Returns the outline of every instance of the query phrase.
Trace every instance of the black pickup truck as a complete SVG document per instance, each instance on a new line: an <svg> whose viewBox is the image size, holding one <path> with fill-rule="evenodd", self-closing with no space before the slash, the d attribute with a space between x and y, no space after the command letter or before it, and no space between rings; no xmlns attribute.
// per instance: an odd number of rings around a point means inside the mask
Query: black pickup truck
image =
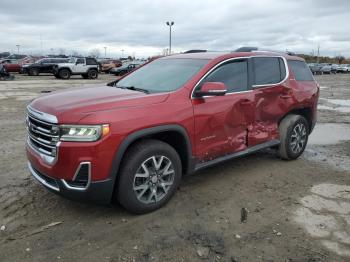
<svg viewBox="0 0 350 262"><path fill-rule="evenodd" d="M62 63L67 63L69 59L67 58L43 58L30 65L22 67L22 73L25 73L29 75L36 76L40 74L41 73L52 73L53 67L54 65Z"/></svg>

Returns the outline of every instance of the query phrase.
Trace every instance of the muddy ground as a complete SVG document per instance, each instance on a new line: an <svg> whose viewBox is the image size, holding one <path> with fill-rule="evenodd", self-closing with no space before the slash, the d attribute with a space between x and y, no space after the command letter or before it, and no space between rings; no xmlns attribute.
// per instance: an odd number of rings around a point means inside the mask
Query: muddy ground
<svg viewBox="0 0 350 262"><path fill-rule="evenodd" d="M98 80L84 80L77 77L68 81L58 80L51 76L32 77L16 75L16 81L0 83L0 261L289 261L350 261L350 74L317 76L321 89L321 96L318 123L305 153L299 160L289 162L280 160L269 150L231 161L184 178L178 192L164 208L150 214L138 216L129 214L119 206L105 207L69 201L49 192L29 175L24 151L25 131L24 121L26 105L43 91L54 90L106 82L115 77L101 74ZM241 208L248 209L247 223L241 223Z"/></svg>

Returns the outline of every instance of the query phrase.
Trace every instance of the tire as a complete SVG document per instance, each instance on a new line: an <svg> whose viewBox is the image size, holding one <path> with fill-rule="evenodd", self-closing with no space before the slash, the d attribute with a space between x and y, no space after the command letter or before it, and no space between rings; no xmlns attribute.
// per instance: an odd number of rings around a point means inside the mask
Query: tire
<svg viewBox="0 0 350 262"><path fill-rule="evenodd" d="M31 68L29 71L29 75L34 76L38 76L39 74L39 70L36 68Z"/></svg>
<svg viewBox="0 0 350 262"><path fill-rule="evenodd" d="M95 69L90 69L87 74L89 79L94 79L98 78L98 71Z"/></svg>
<svg viewBox="0 0 350 262"><path fill-rule="evenodd" d="M83 74L81 75L84 79L88 79L88 75L87 74Z"/></svg>
<svg viewBox="0 0 350 262"><path fill-rule="evenodd" d="M61 69L58 73L59 77L62 79L69 79L71 75L70 71L67 69Z"/></svg>
<svg viewBox="0 0 350 262"><path fill-rule="evenodd" d="M158 209L168 202L177 189L181 180L182 172L182 167L180 157L173 147L168 144L158 140L149 139L134 144L126 153L120 170L119 183L117 184L116 197L119 203L130 212L138 214L147 213Z"/></svg>
<svg viewBox="0 0 350 262"><path fill-rule="evenodd" d="M291 114L286 116L281 122L279 126L279 130L280 142L278 153L281 158L285 160L293 160L298 158L304 151L308 141L309 130L309 126L307 121L303 116Z"/></svg>

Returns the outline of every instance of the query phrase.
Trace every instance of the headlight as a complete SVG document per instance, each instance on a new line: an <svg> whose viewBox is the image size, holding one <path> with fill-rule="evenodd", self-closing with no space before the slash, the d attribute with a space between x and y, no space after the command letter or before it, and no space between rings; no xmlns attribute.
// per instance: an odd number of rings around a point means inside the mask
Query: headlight
<svg viewBox="0 0 350 262"><path fill-rule="evenodd" d="M90 142L99 140L101 137L109 133L109 125L60 125L60 140L63 141L81 141L83 142L90 141Z"/></svg>

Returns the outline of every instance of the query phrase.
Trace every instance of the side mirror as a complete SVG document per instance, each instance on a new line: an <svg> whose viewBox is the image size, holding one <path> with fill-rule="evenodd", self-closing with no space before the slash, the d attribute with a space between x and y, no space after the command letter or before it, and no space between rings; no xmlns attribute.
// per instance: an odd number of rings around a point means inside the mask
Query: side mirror
<svg viewBox="0 0 350 262"><path fill-rule="evenodd" d="M221 82L205 82L202 86L200 90L196 91L195 94L196 97L211 96L222 96L226 94L227 90L227 89L225 84Z"/></svg>

